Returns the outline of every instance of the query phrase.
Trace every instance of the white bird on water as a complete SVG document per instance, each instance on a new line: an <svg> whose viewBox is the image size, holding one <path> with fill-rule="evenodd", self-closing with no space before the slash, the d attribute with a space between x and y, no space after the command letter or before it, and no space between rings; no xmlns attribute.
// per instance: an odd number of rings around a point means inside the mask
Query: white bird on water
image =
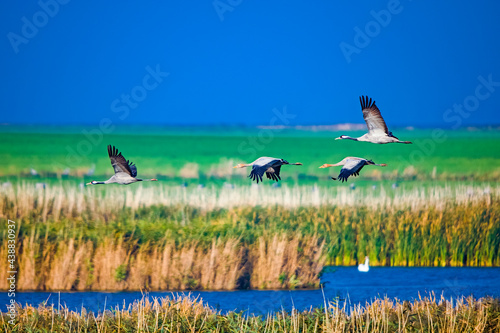
<svg viewBox="0 0 500 333"><path fill-rule="evenodd" d="M368 272L369 270L369 257L367 256L366 255L364 264L359 264L358 267L358 271L363 272Z"/></svg>

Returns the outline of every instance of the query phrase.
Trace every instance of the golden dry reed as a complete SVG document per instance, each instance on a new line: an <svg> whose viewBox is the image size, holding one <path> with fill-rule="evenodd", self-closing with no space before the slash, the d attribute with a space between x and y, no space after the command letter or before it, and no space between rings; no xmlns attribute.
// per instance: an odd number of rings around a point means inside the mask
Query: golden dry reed
<svg viewBox="0 0 500 333"><path fill-rule="evenodd" d="M325 264L354 265L368 254L372 265L439 266L500 266L500 187L462 186L404 190L392 195L380 190L365 189L361 191L308 187L279 188L257 187L199 189L172 188L164 186L146 187L75 188L58 185L37 189L29 182L0 190L0 217L14 219L17 223L18 289L23 290L226 290L237 289L318 288L320 271ZM7 290L6 270L0 270L0 289ZM0 225L0 241L6 238L5 222ZM7 247L1 246L0 257L7 257Z"/></svg>
<svg viewBox="0 0 500 333"><path fill-rule="evenodd" d="M53 244L44 245L36 241L37 237L29 237L23 240L23 251L19 255L19 278L17 286L19 290L190 290L198 289L215 290L231 290L245 288L267 289L272 288L317 288L319 284L319 275L324 265L325 257L321 246L317 246L317 237L304 239L280 237L276 236L270 239L262 236L258 238L256 244L246 245L236 239L214 240L210 246L206 247L195 243L176 245L175 242L164 240L154 245L146 244L139 246L134 242L124 242L123 239L114 240L106 238L94 245L91 241L78 241L73 238ZM0 272L0 289L8 290L6 272Z"/></svg>
<svg viewBox="0 0 500 333"><path fill-rule="evenodd" d="M144 298L126 307L118 307L95 314L84 309L78 312L70 311L67 307L31 306L17 306L15 326L10 324L5 313L1 313L1 332L148 332L335 332L369 332L373 333L412 332L438 332L442 333L483 332L500 332L500 300L491 298L477 299L471 297L452 300L438 299L431 295L411 302L386 299L378 299L364 305L356 305L329 303L322 309L282 311L264 316L257 316L231 312L223 314L203 304L202 300L188 297Z"/></svg>

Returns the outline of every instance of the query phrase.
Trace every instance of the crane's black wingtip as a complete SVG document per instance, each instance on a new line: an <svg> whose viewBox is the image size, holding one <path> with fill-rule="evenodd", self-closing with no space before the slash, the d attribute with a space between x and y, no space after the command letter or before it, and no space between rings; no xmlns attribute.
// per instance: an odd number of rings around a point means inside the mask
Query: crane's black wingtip
<svg viewBox="0 0 500 333"><path fill-rule="evenodd" d="M370 98L367 96L362 95L362 96L359 97L362 110L375 106L375 100L372 101L372 98Z"/></svg>
<svg viewBox="0 0 500 333"><path fill-rule="evenodd" d="M109 157L116 157L121 156L121 154L118 150L114 145L108 145L108 153ZM128 161L127 162L128 164Z"/></svg>

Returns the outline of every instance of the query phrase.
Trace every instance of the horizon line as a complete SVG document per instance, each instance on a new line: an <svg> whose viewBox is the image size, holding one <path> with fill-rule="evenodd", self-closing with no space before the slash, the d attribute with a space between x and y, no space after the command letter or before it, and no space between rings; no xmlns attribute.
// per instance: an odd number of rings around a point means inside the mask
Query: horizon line
<svg viewBox="0 0 500 333"><path fill-rule="evenodd" d="M111 124L121 128L132 127L154 127L159 128L163 127L178 128L187 128L191 127L198 128L222 127L229 128L244 128L267 129L273 130L280 129L324 131L341 130L347 130L358 131L367 130L366 123L341 123L319 124L308 124L280 125L272 126L264 124L229 124L225 123L213 124L162 124L140 123L133 124L131 123ZM452 128L452 126L443 126L443 124L423 125L394 125L390 128L404 129L408 130L440 128L456 130L463 129L500 129L500 123L496 124L466 124L457 128ZM56 128L72 127L99 126L99 123L59 123L55 124L43 123L12 123L0 122L0 128L13 127L58 127Z"/></svg>

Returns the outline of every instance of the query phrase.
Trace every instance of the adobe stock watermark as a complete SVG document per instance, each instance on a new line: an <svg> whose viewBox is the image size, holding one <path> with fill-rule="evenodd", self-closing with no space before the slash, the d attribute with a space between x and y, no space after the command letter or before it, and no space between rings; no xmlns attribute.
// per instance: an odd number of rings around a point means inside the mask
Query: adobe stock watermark
<svg viewBox="0 0 500 333"><path fill-rule="evenodd" d="M486 78L480 75L476 78L479 82L475 89L474 93L464 98L462 104L455 103L452 108L447 109L443 114L443 120L448 123L453 123L452 128L455 129L459 128L462 124L464 119L469 118L479 107L481 102L486 100L491 97L491 94L495 92L495 88L500 86L500 81L494 82L491 73Z"/></svg>
<svg viewBox="0 0 500 333"><path fill-rule="evenodd" d="M290 124L290 120L296 118L295 114L288 113L285 105L281 111L275 108L271 111L274 115L266 126L262 126L256 136L249 136L238 145L238 153L248 157L248 159L252 159L257 158L258 153L261 152L274 140L275 134L281 132L286 126Z"/></svg>
<svg viewBox="0 0 500 333"><path fill-rule="evenodd" d="M443 120L447 123L452 123L452 129L458 129L462 124L464 119L468 118L479 109L481 103L491 97L500 85L500 81L494 81L491 73L486 78L481 75L477 77L478 83L474 90L474 93L465 97L461 103L455 103L452 107L445 110L443 114ZM413 145L416 149L411 151L407 159L400 155L400 160L408 165L413 165L422 161L427 157L432 155L435 152L437 144L444 143L447 139L446 132L441 128L435 128L431 133L431 138L419 139L415 140Z"/></svg>
<svg viewBox="0 0 500 333"><path fill-rule="evenodd" d="M33 15L29 17L23 16L21 19L22 25L20 30L20 34L11 31L7 33L7 37L16 55L20 51L19 47L23 44L28 44L30 40L36 37L40 29L41 29L47 25L51 18L54 18L59 12L60 6L68 4L71 0L41 0L37 2L41 10L36 11Z"/></svg>
<svg viewBox="0 0 500 333"><path fill-rule="evenodd" d="M224 14L227 12L231 12L244 1L242 0L213 0L212 4L221 22L224 21Z"/></svg>
<svg viewBox="0 0 500 333"><path fill-rule="evenodd" d="M17 233L16 231L17 227L16 222L8 219L7 224L7 235L5 244L7 247L7 261L6 265L8 292L7 290L8 302L6 305L7 309L7 314L5 315L9 318L8 323L14 326L16 318L16 296L17 274L18 273L17 269L16 246L17 241L16 237Z"/></svg>
<svg viewBox="0 0 500 333"><path fill-rule="evenodd" d="M146 73L142 79L141 83L133 87L130 92L121 94L120 97L113 100L110 105L111 112L115 115L122 121L129 117L131 110L137 109L143 101L147 98L148 94L159 86L170 73L161 71L159 63L154 68L150 66L145 67ZM93 149L102 143L105 134L111 133L116 128L111 117L106 117L101 119L98 126L90 130L85 129L81 132L85 138L77 143L75 147L68 145L66 147L66 167L76 164L81 163L82 159L92 153Z"/></svg>
<svg viewBox="0 0 500 333"><path fill-rule="evenodd" d="M391 23L393 16L400 14L404 8L401 4L400 0L389 0L387 4L386 9L382 9L378 11L372 10L371 9L370 14L374 19L369 21L361 28L356 25L353 29L355 33L353 40L353 45L343 41L339 44L340 49L347 63L351 63L353 54L360 54L362 50L366 48L371 42L375 38L381 33L382 29L387 27Z"/></svg>

